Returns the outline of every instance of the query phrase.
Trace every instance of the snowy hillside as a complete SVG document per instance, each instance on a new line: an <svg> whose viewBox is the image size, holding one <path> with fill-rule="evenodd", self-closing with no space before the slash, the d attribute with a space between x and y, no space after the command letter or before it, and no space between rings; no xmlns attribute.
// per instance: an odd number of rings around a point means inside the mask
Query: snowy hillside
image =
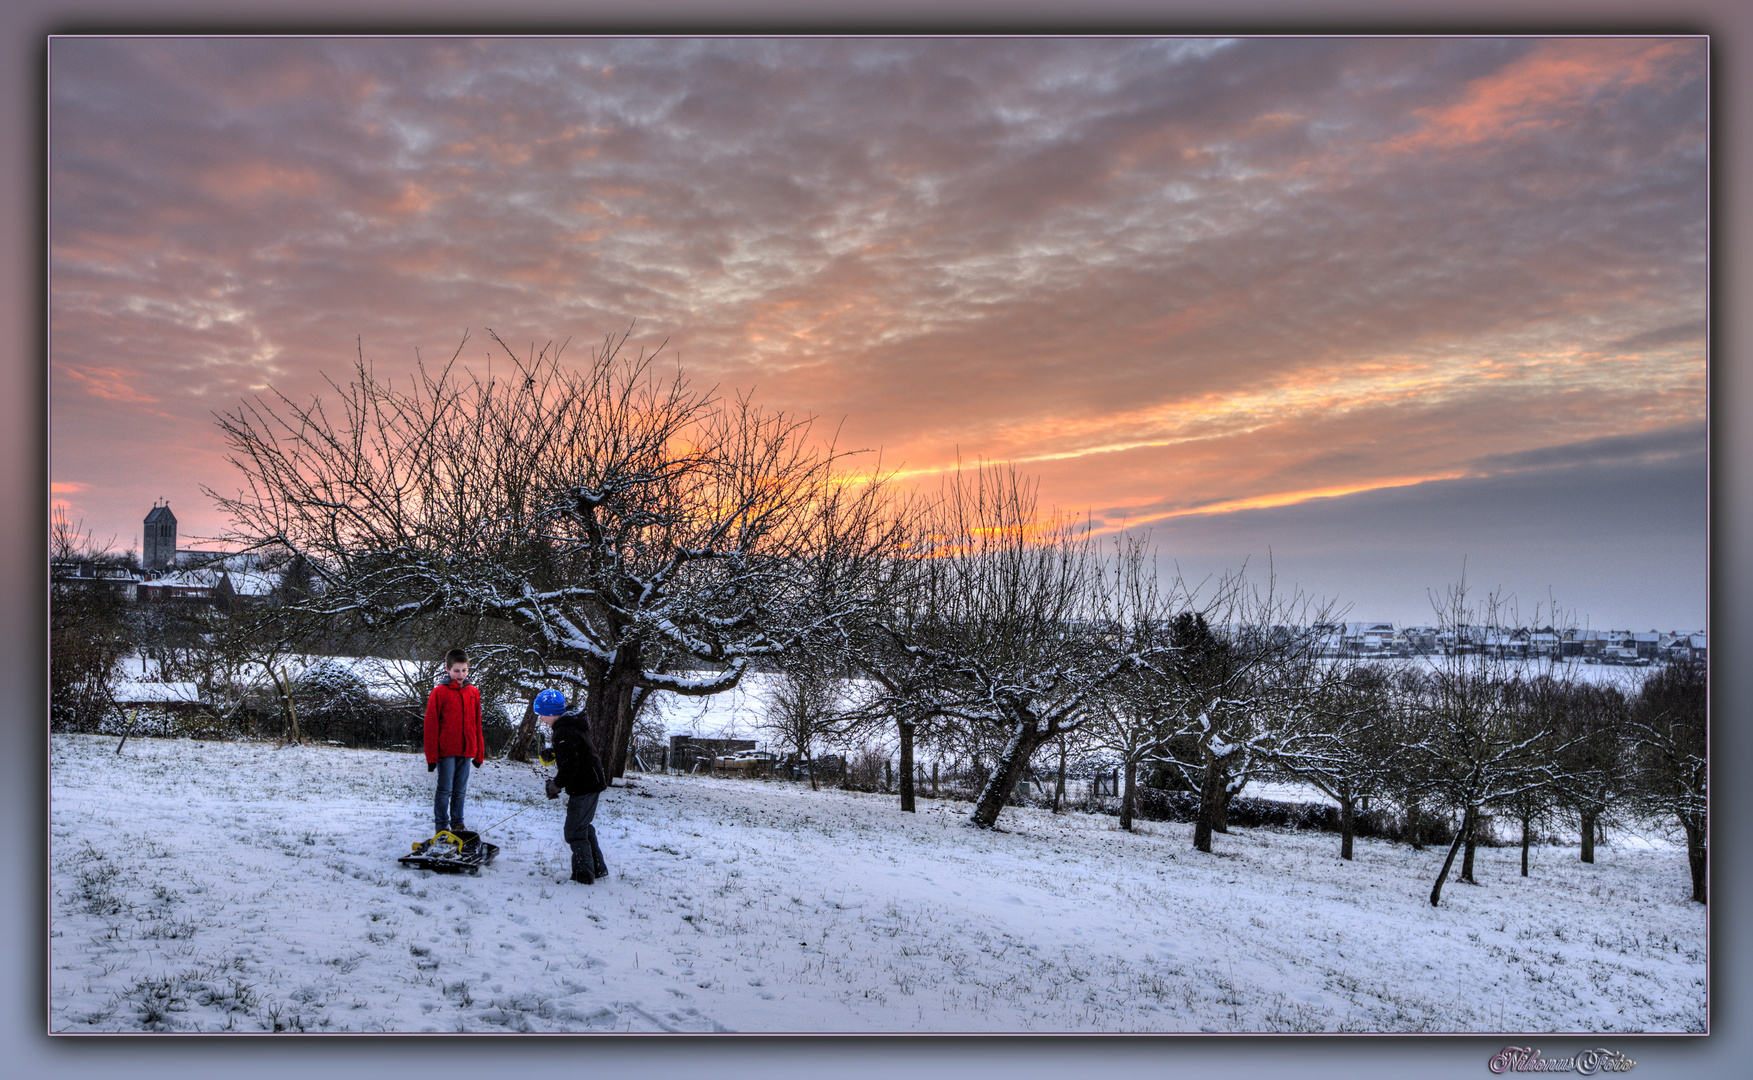
<svg viewBox="0 0 1753 1080"><path fill-rule="evenodd" d="M1705 1019L1705 909L1689 902L1684 854L1665 847L1610 847L1586 867L1571 848L1537 848L1532 879L1517 877L1516 849L1480 850L1479 887L1450 884L1436 910L1425 899L1442 854L1361 839L1355 864L1338 861L1333 836L1236 829L1207 857L1190 851L1189 826L1157 824L1128 836L1108 817L1007 810L1001 833L965 828L966 805L922 800L920 814L900 814L893 798L742 780L644 775L605 794L597 820L612 876L590 887L568 882L560 803L544 800L535 767L492 761L471 780L469 822L479 829L518 812L490 834L503 852L479 878L406 871L393 860L430 829L430 779L419 756L343 749L139 739L52 736L51 1020L52 1031L1334 1031L1700 1031Z"/></svg>

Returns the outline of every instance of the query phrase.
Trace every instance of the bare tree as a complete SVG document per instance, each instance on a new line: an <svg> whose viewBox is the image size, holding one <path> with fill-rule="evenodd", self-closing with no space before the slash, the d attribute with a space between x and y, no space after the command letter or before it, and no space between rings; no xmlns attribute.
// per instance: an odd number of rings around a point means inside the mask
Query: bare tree
<svg viewBox="0 0 1753 1080"><path fill-rule="evenodd" d="M939 672L925 654L895 648L891 642L866 638L858 644L864 672L869 676L862 691L829 717L824 730L843 746L867 746L872 738L885 742L892 731L900 757L898 792L901 811L916 812L914 756L921 742L945 737L944 725L953 719L944 709L946 697Z"/></svg>
<svg viewBox="0 0 1753 1080"><path fill-rule="evenodd" d="M945 717L1001 737L1002 747L969 820L974 826L992 828L1039 746L1086 725L1096 707L1095 694L1138 661L1104 646L1094 624L1098 583L1092 542L1069 521L1039 510L1034 486L1008 467L987 467L951 475L913 537L908 556L896 562L898 581L878 619L884 643L861 652L859 666L888 693L904 715ZM923 692L927 698L906 704L907 697Z"/></svg>
<svg viewBox="0 0 1753 1080"><path fill-rule="evenodd" d="M1314 657L1318 626L1327 620L1331 609L1299 592L1278 593L1275 576L1269 572L1264 585L1250 585L1242 572L1223 577L1209 603L1182 611L1169 624L1170 659L1155 666L1163 677L1163 694L1172 707L1178 728L1160 747L1157 763L1176 772L1201 797L1193 837L1196 850L1210 853L1213 832L1227 831L1228 805L1247 783L1267 767L1278 741L1292 728L1303 705L1302 685ZM1197 594L1182 583L1178 590L1190 599Z"/></svg>
<svg viewBox="0 0 1753 1080"><path fill-rule="evenodd" d="M1520 691L1512 657L1503 652L1501 622L1513 615L1498 596L1489 594L1479 606L1469 602L1465 580L1451 587L1441 600L1432 599L1442 629L1454 642L1450 654L1431 666L1423 682L1423 739L1405 749L1421 773L1423 783L1463 817L1429 898L1435 907L1459 849L1465 851L1459 880L1472 885L1474 857L1485 807L1511 804L1535 791L1553 789L1558 778L1553 727L1531 722L1519 707Z"/></svg>
<svg viewBox="0 0 1753 1080"><path fill-rule="evenodd" d="M71 523L59 506L52 511L49 544L50 559L50 693L51 723L58 729L93 732L114 707L113 692L118 665L130 646L124 615L127 606L115 581L84 576L98 564L120 562L107 546L96 543L81 523Z"/></svg>
<svg viewBox="0 0 1753 1080"><path fill-rule="evenodd" d="M782 663L768 696L763 727L779 745L789 748L808 774L812 790L819 789L814 762L814 749L821 737L836 730L835 721L841 710L845 679L836 675L828 664L815 659L793 656L790 663Z"/></svg>
<svg viewBox="0 0 1753 1080"><path fill-rule="evenodd" d="M1099 629L1110 645L1143 660L1111 681L1098 699L1099 709L1083 736L1088 747L1118 757L1123 775L1119 820L1122 831L1132 831L1137 810L1138 767L1159 759L1181 716L1164 671L1174 670L1169 613L1174 607L1174 596L1163 591L1150 550L1149 535L1117 538L1100 593ZM1063 793L1067 748L1062 737L1055 807Z"/></svg>
<svg viewBox="0 0 1753 1080"><path fill-rule="evenodd" d="M1566 684L1558 725L1565 747L1557 754L1562 776L1556 800L1576 814L1580 835L1580 861L1594 863L1596 834L1601 821L1628 798L1634 777L1628 741L1630 706L1625 690L1615 685Z"/></svg>
<svg viewBox="0 0 1753 1080"><path fill-rule="evenodd" d="M1704 663L1682 660L1652 673L1644 682L1634 706L1628 735L1637 766L1636 804L1647 813L1674 818L1686 836L1693 902L1708 903L1708 674Z"/></svg>
<svg viewBox="0 0 1753 1080"><path fill-rule="evenodd" d="M653 354L628 355L625 336L608 339L577 367L562 362L563 346L518 355L489 330L502 367L481 376L460 369L457 355L433 372L422 364L404 388L378 377L361 353L348 384L331 383L329 400L254 399L219 420L243 486L234 496L214 496L233 521L232 540L282 548L305 559L321 589L299 606L377 633L442 613L481 620L471 653L525 691L562 683L580 692L611 775L623 774L637 703L653 691L701 697L732 689L755 658L770 656L856 612L862 600L857 576L884 555L878 522L886 487L875 478L846 476L847 453L813 439L812 422L694 390L683 375L660 372Z"/></svg>
<svg viewBox="0 0 1753 1080"><path fill-rule="evenodd" d="M1396 750L1391 716L1393 683L1390 674L1379 667L1341 663L1307 666L1309 682L1300 690L1302 701L1269 753L1271 763L1290 776L1314 786L1340 804L1341 859L1352 860L1359 802L1385 793L1394 775Z"/></svg>
<svg viewBox="0 0 1753 1080"><path fill-rule="evenodd" d="M209 609L190 618L197 630L185 647L160 646L159 674L168 681L190 681L196 686L198 696L224 725L234 725L247 716L252 708L280 697L279 678L286 661L306 635L300 620L290 612L280 608L246 608L229 610Z"/></svg>
<svg viewBox="0 0 1753 1080"><path fill-rule="evenodd" d="M1549 758L1551 782L1523 785L1495 803L1495 808L1514 818L1520 825L1521 876L1529 877L1531 844L1536 827L1549 824L1568 789L1575 789L1577 777L1570 771L1571 760L1566 752L1577 749L1577 741L1564 738L1572 729L1573 713L1582 689L1547 672L1525 680L1515 679L1504 688L1514 724L1521 734L1545 742L1540 752ZM1592 834L1587 841L1590 846L1588 861L1592 861ZM1591 817L1587 824L1591 831L1595 823Z"/></svg>

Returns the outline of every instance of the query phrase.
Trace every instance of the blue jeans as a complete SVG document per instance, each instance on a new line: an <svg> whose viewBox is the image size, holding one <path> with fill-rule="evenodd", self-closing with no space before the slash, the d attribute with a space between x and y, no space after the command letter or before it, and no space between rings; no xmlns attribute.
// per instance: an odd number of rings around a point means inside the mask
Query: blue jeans
<svg viewBox="0 0 1753 1080"><path fill-rule="evenodd" d="M600 792L586 795L569 795L563 829L563 837L572 850L572 862L574 873L582 872L591 876L602 876L595 871L604 865L592 822L598 804Z"/></svg>
<svg viewBox="0 0 1753 1080"><path fill-rule="evenodd" d="M436 774L437 780L434 801L435 832L461 828L464 824L464 802L471 765L471 758L459 757L441 757L437 762Z"/></svg>

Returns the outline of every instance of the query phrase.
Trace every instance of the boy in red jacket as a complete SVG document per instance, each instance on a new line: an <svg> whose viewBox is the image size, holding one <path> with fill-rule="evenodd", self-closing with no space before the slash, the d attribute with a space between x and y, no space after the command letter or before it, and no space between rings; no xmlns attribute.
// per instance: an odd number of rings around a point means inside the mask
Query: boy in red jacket
<svg viewBox="0 0 1753 1080"><path fill-rule="evenodd" d="M452 649L446 656L446 672L439 676L426 704L424 719L424 748L429 771L437 774L434 808L435 832L464 833L464 802L471 761L476 768L484 763L485 747L482 725L480 692L469 680L469 660L464 650Z"/></svg>

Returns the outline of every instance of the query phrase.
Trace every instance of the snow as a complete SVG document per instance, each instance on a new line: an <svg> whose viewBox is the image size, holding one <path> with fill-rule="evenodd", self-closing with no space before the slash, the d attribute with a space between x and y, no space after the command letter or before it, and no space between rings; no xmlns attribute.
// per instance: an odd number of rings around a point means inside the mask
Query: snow
<svg viewBox="0 0 1753 1080"><path fill-rule="evenodd" d="M152 682L118 681L112 695L116 702L121 705L155 703L197 703L201 700L198 688L193 682Z"/></svg>
<svg viewBox="0 0 1753 1080"><path fill-rule="evenodd" d="M381 700L392 701L404 698L410 685L429 689L433 678L443 667L436 661L414 661L366 657L289 654L274 659L274 669L295 680L311 669L320 665L336 666L358 677L370 695ZM133 694L141 686L157 685L158 662L135 653L123 657L118 666L118 686Z"/></svg>
<svg viewBox="0 0 1753 1080"><path fill-rule="evenodd" d="M1235 829L1207 856L1190 850L1190 825L1154 824L1124 835L1110 817L1007 809L1001 832L966 828L967 804L922 799L919 814L901 814L894 798L735 778L641 776L604 794L597 821L611 876L589 887L569 882L561 803L543 799L539 768L495 760L471 776L469 819L503 850L478 878L405 870L393 860L430 829L431 780L417 754L158 739L51 736L51 1030L65 1032L158 1030L860 1032L1308 1030L1594 1032L1703 1030L1705 1011L1705 909L1689 902L1684 853L1664 846L1607 846L1585 867L1570 847L1536 847L1532 878L1518 877L1516 848L1480 849L1477 887L1450 883L1439 909L1425 899L1443 854L1360 838L1355 863L1339 861L1333 835Z"/></svg>

